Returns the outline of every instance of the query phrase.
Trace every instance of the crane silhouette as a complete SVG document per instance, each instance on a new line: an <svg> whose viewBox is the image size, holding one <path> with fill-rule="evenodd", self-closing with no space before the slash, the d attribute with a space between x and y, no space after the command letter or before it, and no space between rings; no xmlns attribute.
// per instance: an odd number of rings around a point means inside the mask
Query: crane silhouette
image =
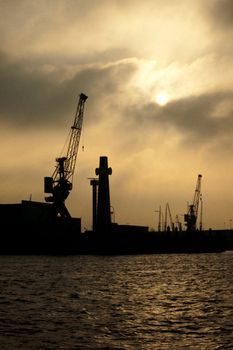
<svg viewBox="0 0 233 350"><path fill-rule="evenodd" d="M71 126L68 146L66 156L56 158L56 167L52 176L44 178L44 192L52 195L48 197L45 197L45 201L52 203L54 207L54 211L56 216L60 216L66 218L70 218L71 216L68 210L65 205L65 201L73 187L73 181L74 173L78 151L79 144L81 133L83 120L85 100L86 101L88 97L82 93L79 95L79 99L76 111L73 125Z"/></svg>

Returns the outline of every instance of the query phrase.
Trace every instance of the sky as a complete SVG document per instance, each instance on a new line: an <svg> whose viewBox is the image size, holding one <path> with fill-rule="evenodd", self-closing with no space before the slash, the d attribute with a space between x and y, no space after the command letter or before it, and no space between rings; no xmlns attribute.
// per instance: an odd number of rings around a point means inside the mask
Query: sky
<svg viewBox="0 0 233 350"><path fill-rule="evenodd" d="M36 201L44 201L44 177L52 175L56 163L55 158L65 154L64 144L73 121L80 93L85 93L88 97L85 106L82 133L79 147L72 192L65 203L72 216L81 217L83 230L92 226L92 191L89 178L93 178L101 156L107 156L112 173L109 179L113 220L119 224L143 225L157 230L159 206L164 211L168 202L174 221L176 216L183 222L183 214L187 212L187 205L192 203L198 175L202 175L203 228L228 228L232 225L233 211L233 102L233 0L57 0L0 0L0 153L1 159L0 182L0 203L16 203L29 198Z"/></svg>

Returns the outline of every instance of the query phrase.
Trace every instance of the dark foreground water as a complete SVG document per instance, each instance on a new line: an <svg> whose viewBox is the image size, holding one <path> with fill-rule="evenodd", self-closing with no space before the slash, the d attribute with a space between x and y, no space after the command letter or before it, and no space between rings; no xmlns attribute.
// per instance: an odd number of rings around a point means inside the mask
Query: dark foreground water
<svg viewBox="0 0 233 350"><path fill-rule="evenodd" d="M0 349L44 349L146 349L233 349L233 252L216 254L182 255L102 256L0 256Z"/></svg>

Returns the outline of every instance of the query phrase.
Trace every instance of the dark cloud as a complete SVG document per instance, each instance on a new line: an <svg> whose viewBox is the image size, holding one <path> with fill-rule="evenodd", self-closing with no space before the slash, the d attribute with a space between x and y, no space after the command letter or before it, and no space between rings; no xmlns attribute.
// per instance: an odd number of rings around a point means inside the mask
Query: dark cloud
<svg viewBox="0 0 233 350"><path fill-rule="evenodd" d="M125 62L101 67L84 68L74 75L70 78L61 79L60 74L63 74L62 70L47 72L40 71L40 66L37 66L35 61L33 68L31 65L32 61L28 67L27 61L14 61L1 52L0 59L0 77L1 81L0 94L0 120L6 123L19 127L46 125L58 124L67 117L67 113L72 113L75 109L76 97L82 92L91 97L88 103L95 107L95 123L101 116L98 110L101 100L107 95L116 94L118 90L132 73L135 68L133 64Z"/></svg>
<svg viewBox="0 0 233 350"><path fill-rule="evenodd" d="M203 2L204 7L206 12L211 19L212 23L212 25L216 28L222 27L226 29L229 28L233 28L233 1L231 0L211 0L206 3Z"/></svg>
<svg viewBox="0 0 233 350"><path fill-rule="evenodd" d="M166 130L174 129L182 135L183 140L186 144L207 143L215 138L226 136L232 137L233 124L233 120L232 116L233 112L233 106L231 109L227 108L233 97L233 91L228 91L226 92L218 92L183 98L177 101L173 101L162 107L154 103L147 104L139 108L133 107L129 108L128 113L130 117L130 124L135 123L142 129L146 127L151 129L152 125L164 131L166 136Z"/></svg>
<svg viewBox="0 0 233 350"><path fill-rule="evenodd" d="M0 61L0 77L1 81L0 94L0 110L1 120L4 118L8 123L24 127L31 124L38 125L50 116L55 116L57 111L59 110L58 119L60 115L60 111L65 110L62 102L55 98L57 93L58 93L52 74L44 74L30 70L27 66L22 66L20 62L10 60L10 59L3 54L1 54Z"/></svg>

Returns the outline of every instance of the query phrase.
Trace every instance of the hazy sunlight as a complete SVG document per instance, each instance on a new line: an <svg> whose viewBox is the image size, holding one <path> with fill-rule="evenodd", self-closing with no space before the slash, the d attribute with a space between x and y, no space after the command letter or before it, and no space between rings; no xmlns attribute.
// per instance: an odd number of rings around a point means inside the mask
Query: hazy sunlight
<svg viewBox="0 0 233 350"><path fill-rule="evenodd" d="M167 93L158 93L160 94L156 95L156 103L162 106L166 105L169 101L169 97Z"/></svg>

